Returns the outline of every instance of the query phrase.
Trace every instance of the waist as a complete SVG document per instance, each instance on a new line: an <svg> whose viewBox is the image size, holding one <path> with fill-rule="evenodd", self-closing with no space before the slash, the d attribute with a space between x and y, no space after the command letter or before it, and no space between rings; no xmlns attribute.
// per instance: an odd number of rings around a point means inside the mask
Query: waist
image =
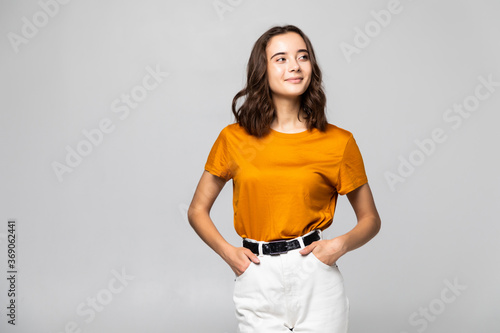
<svg viewBox="0 0 500 333"><path fill-rule="evenodd" d="M246 238L243 239L243 247L250 249L253 253L260 256L263 255L278 255L295 249L302 248L310 244L315 241L322 239L321 231L320 229L316 229L302 236L292 239L282 240L278 240L269 242L257 241L252 239Z"/></svg>

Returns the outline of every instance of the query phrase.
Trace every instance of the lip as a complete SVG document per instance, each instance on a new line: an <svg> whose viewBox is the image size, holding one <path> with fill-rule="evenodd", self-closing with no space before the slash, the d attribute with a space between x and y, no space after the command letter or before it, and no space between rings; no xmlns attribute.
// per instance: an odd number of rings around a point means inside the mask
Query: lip
<svg viewBox="0 0 500 333"><path fill-rule="evenodd" d="M291 77L293 78L289 78L284 81L287 81L293 83L298 83L302 81L304 79L301 77Z"/></svg>

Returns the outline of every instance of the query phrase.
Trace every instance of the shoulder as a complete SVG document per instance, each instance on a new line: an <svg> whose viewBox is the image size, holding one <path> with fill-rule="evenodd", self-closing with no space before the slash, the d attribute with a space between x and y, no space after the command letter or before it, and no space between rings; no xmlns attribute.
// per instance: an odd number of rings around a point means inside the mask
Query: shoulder
<svg viewBox="0 0 500 333"><path fill-rule="evenodd" d="M223 131L226 131L226 133L237 133L245 130L244 129L239 123L231 123L233 124L228 124L227 126L223 128Z"/></svg>
<svg viewBox="0 0 500 333"><path fill-rule="evenodd" d="M222 136L227 137L236 138L240 138L243 136L248 136L247 132L246 132L245 128L238 123L233 123L225 126L220 132Z"/></svg>
<svg viewBox="0 0 500 333"><path fill-rule="evenodd" d="M325 134L329 136L338 140L343 140L347 141L353 136L352 132L344 128L342 128L336 125L328 123L327 126Z"/></svg>
<svg viewBox="0 0 500 333"><path fill-rule="evenodd" d="M242 139L242 138L245 134L245 129L237 123L233 123L227 125L220 130L217 137L217 141L223 142L227 144L237 142Z"/></svg>

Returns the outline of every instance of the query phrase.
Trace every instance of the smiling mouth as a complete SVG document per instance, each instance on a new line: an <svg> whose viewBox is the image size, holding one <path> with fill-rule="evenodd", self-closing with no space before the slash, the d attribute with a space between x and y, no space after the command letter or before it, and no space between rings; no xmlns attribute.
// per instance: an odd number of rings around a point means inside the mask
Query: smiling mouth
<svg viewBox="0 0 500 333"><path fill-rule="evenodd" d="M284 81L295 83L301 82L303 79L304 78L291 78Z"/></svg>

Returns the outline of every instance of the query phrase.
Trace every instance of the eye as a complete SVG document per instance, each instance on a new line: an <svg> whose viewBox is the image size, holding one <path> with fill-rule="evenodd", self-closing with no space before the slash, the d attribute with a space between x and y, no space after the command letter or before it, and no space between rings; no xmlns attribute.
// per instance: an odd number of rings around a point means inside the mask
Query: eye
<svg viewBox="0 0 500 333"><path fill-rule="evenodd" d="M276 61L279 62L282 60L287 60L283 57L279 58L277 58Z"/></svg>
<svg viewBox="0 0 500 333"><path fill-rule="evenodd" d="M305 55L300 56L299 58L306 60L310 59L309 58L309 56L305 54Z"/></svg>

